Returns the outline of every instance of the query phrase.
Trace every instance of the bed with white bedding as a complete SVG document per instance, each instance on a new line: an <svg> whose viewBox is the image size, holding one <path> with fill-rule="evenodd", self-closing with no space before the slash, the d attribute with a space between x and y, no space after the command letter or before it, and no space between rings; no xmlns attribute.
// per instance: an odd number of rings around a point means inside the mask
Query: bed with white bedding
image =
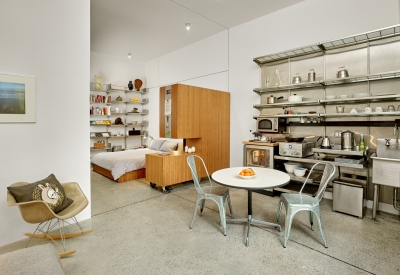
<svg viewBox="0 0 400 275"><path fill-rule="evenodd" d="M148 148L121 151L117 152L109 152L99 153L93 156L91 160L93 171L97 172L107 177L120 183L127 181L145 177L145 165L146 163L145 158L146 154L159 153L164 153L173 150L178 150L178 143L174 143L166 140L152 140Z"/></svg>
<svg viewBox="0 0 400 275"><path fill-rule="evenodd" d="M145 155L150 153L157 153L158 151L146 148L141 149L129 150L124 151L114 152L109 152L99 153L92 157L91 162L93 166L93 170L114 180L118 182L121 182L138 178L145 176ZM133 171L137 171L132 173L138 175L134 175L126 174ZM106 171L103 170L108 170L108 174ZM126 177L120 178L125 175Z"/></svg>

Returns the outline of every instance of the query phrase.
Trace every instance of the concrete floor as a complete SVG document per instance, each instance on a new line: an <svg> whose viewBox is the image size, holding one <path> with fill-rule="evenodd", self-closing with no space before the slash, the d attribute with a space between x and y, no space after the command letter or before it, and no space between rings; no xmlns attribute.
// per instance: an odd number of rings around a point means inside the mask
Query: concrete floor
<svg viewBox="0 0 400 275"><path fill-rule="evenodd" d="M219 225L219 214L215 203L207 201L202 218L197 215L193 229L189 229L196 193L192 183L186 183L175 186L170 194L164 194L158 189L153 189L144 181L132 181L118 184L92 171L92 219L82 222L84 229L94 229L93 233L65 241L68 249L77 249L76 253L61 260L66 274L239 274L400 274L400 222L398 216L381 213L377 217L377 221L372 221L370 209L362 219L332 211L332 201L323 199L321 203L322 220L329 247L324 248L317 224L314 231L310 230L306 213L298 213L294 219L287 248L282 247L282 233L273 228L252 227L250 234L250 247L245 247L246 226L241 224L227 224L227 236L223 236L222 229ZM274 222L279 198L253 193L253 218ZM247 217L247 194L246 190L230 189L232 203L235 217ZM26 247L26 239L0 248L0 254ZM44 244L46 240L33 240L32 245ZM284 229L285 210L279 223Z"/></svg>

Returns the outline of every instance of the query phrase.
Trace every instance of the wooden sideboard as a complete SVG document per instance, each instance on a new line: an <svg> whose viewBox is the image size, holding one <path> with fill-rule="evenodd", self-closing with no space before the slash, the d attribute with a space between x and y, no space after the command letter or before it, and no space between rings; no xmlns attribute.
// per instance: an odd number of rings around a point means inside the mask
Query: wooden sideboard
<svg viewBox="0 0 400 275"><path fill-rule="evenodd" d="M187 163L187 157L191 154L183 152L177 151L175 152L171 152L170 155L161 155L157 153L151 154L146 154L146 179L152 183L163 187L163 191L166 193L169 191L165 187L180 183L187 181L192 180L192 177L190 169ZM199 177L205 177L206 174L200 162L196 159L196 168ZM202 153L194 153L197 155L202 156Z"/></svg>

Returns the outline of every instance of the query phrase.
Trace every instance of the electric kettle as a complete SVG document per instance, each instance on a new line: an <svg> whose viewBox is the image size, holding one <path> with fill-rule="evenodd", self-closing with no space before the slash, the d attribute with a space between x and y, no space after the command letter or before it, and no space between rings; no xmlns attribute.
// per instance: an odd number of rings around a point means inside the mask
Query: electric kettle
<svg viewBox="0 0 400 275"><path fill-rule="evenodd" d="M324 137L321 144L321 148L326 149L330 149L332 148L330 139L328 137Z"/></svg>

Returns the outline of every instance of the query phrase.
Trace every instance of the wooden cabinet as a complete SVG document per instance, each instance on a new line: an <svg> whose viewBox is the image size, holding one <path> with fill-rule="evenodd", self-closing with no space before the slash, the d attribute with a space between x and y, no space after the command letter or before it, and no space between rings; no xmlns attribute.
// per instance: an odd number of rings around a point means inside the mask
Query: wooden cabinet
<svg viewBox="0 0 400 275"><path fill-rule="evenodd" d="M171 152L170 155L159 155L158 153L146 155L146 180L147 180L160 186L164 187L176 184L187 181L192 180L192 177L190 169L187 163L187 158L190 154L182 152ZM200 163L197 159L196 162L196 166L199 177L205 177L206 174ZM201 157L203 155L195 153Z"/></svg>
<svg viewBox="0 0 400 275"><path fill-rule="evenodd" d="M210 174L220 169L226 168L230 166L230 94L226 92L180 84L173 85L160 88L160 122L159 135L163 138L170 138L183 139L184 145L196 148L196 155L200 155L203 159ZM183 155L176 155L172 154L169 156L147 155L146 160L146 179L158 185L165 186L174 184L192 179L186 160L188 154L183 152ZM166 100L171 100L167 104Z"/></svg>
<svg viewBox="0 0 400 275"><path fill-rule="evenodd" d="M200 112L201 108L202 88L179 84L172 85L160 88L160 137L181 138L197 138L201 136L199 124L201 120ZM166 92L170 93L170 100L171 114L166 116Z"/></svg>

